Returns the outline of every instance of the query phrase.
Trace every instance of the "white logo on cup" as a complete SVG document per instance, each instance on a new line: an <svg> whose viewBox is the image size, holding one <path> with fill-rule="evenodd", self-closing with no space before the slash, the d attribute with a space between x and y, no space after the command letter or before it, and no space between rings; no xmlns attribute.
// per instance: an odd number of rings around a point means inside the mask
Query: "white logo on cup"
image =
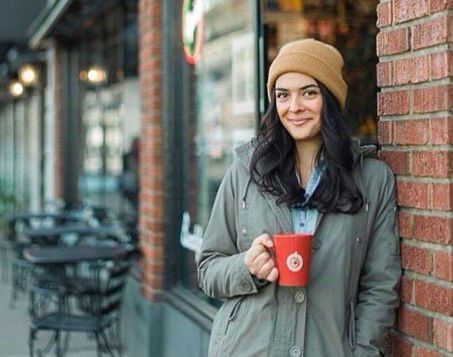
<svg viewBox="0 0 453 357"><path fill-rule="evenodd" d="M288 269L293 272L297 272L301 270L303 266L303 259L301 255L296 252L294 252L287 257L286 262Z"/></svg>

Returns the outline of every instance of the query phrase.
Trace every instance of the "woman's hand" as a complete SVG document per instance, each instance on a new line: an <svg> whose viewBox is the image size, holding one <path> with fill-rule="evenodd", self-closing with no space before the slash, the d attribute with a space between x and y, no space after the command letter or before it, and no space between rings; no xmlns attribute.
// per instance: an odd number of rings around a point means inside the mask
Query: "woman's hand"
<svg viewBox="0 0 453 357"><path fill-rule="evenodd" d="M247 251L245 255L245 263L249 270L252 275L260 279L266 280L273 282L277 280L278 276L278 271L276 267L273 259L270 254L268 249L273 249L273 243L271 237L267 234L262 234L253 240L251 247Z"/></svg>

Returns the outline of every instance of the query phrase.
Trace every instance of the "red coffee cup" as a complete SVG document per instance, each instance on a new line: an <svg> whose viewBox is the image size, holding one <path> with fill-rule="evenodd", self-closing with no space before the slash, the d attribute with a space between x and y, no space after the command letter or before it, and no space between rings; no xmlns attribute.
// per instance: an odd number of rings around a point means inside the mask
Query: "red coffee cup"
<svg viewBox="0 0 453 357"><path fill-rule="evenodd" d="M311 253L312 235L295 233L287 233L285 234L277 234L273 236L274 250L276 265L279 272L279 275L277 283L281 286L300 286L304 287L308 285Z"/></svg>

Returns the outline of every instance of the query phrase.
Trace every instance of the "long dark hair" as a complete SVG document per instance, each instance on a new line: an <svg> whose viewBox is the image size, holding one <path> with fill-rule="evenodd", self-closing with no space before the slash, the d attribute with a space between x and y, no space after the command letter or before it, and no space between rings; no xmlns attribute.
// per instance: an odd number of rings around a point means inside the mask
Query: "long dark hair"
<svg viewBox="0 0 453 357"><path fill-rule="evenodd" d="M350 149L351 141L338 101L324 85L317 81L322 96L323 102L321 117L321 131L322 143L316 155L316 163L322 156L325 161L325 170L316 189L308 203L308 207L316 209L321 212L355 213L363 206L363 198L352 176L353 158ZM260 188L262 192L266 192L278 197L277 204L285 203L292 207L301 207L305 191L300 185L297 178L294 158L295 144L294 140L280 122L277 112L275 94L274 92L268 109L263 118L255 149L251 159L250 168L252 179Z"/></svg>

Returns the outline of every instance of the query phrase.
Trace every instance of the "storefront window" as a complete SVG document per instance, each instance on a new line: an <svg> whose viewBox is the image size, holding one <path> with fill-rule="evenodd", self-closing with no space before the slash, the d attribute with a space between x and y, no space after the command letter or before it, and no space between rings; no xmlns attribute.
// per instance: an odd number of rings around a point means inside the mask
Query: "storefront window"
<svg viewBox="0 0 453 357"><path fill-rule="evenodd" d="M256 43L254 27L255 12L251 2L238 0L228 1L205 1L203 9L203 38L201 51L191 68L192 72L188 81L194 80L188 87L189 101L188 135L186 144L185 175L186 180L185 184L186 204L181 240L183 252L183 262L181 279L184 286L202 296L197 284L194 251L208 222L213 203L221 181L228 167L234 159L234 148L249 141L256 133L257 118L256 107Z"/></svg>
<svg viewBox="0 0 453 357"><path fill-rule="evenodd" d="M107 208L117 214L131 228L136 239L138 219L138 161L140 126L140 97L137 73L137 1L127 1L113 6L109 11L109 16L99 16L86 31L84 39L80 44L80 76L83 92L82 98L83 142L82 170L79 182L83 203Z"/></svg>
<svg viewBox="0 0 453 357"><path fill-rule="evenodd" d="M185 213L183 218L181 238L182 252L180 279L183 285L200 296L204 296L198 287L195 265L195 253L207 224L218 188L227 168L234 158L234 148L255 136L258 123L257 102L258 92L260 102L267 102L265 86L267 69L281 46L290 41L306 38L314 38L334 45L341 51L345 60L344 75L349 87L345 118L353 136L360 139L362 143L376 143L376 56L375 49L377 0L354 1L350 0L270 0L259 2L260 9L255 8L256 3L252 1L229 0L225 1L185 1L185 11L192 10L189 26L184 28L184 40L201 32L203 36L201 50L197 56L197 40L184 47L196 54L189 59L193 64L183 83L185 98L184 110L186 117L184 161L184 191ZM200 3L203 3L202 30L197 25ZM259 47L264 57L258 58L257 51ZM261 22L255 26L258 17ZM260 105L260 112L266 109Z"/></svg>
<svg viewBox="0 0 453 357"><path fill-rule="evenodd" d="M83 161L83 173L80 183L85 202L99 206L108 207L121 216L127 214L136 215L137 211L138 187L138 151L139 121L139 103L128 100L131 95L138 95L138 82L134 79L130 79L104 88L91 88L86 92L83 103L84 133L85 139Z"/></svg>
<svg viewBox="0 0 453 357"><path fill-rule="evenodd" d="M267 59L269 64L275 57L279 48L287 42L304 38L314 38L332 44L339 49L345 60L344 76L348 84L349 89L346 107L346 121L354 137L360 139L362 143L377 143L376 82L376 65L378 61L376 54L376 14L377 0L267 0L263 9L263 25L266 31Z"/></svg>

